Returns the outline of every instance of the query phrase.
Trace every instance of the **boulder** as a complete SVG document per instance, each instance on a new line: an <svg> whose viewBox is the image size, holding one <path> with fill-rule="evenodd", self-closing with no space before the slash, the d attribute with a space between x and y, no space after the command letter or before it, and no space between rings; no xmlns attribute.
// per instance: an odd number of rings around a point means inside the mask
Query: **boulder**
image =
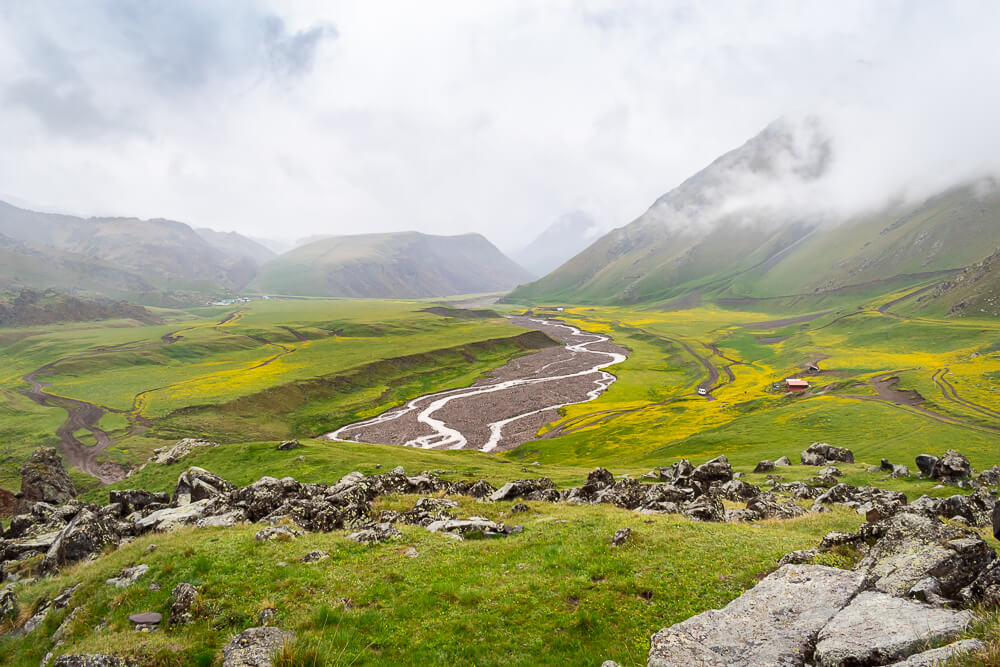
<svg viewBox="0 0 1000 667"><path fill-rule="evenodd" d="M733 479L723 484L719 489L719 493L725 498L732 501L746 501L760 494L761 492L760 488L737 479Z"/></svg>
<svg viewBox="0 0 1000 667"><path fill-rule="evenodd" d="M705 494L686 504L682 510L682 514L693 521L721 522L725 520L725 509L721 501L713 495Z"/></svg>
<svg viewBox="0 0 1000 667"><path fill-rule="evenodd" d="M701 483L706 488L714 482L723 483L727 482L733 479L733 471L728 459L725 455L721 455L713 459L696 467L690 476L693 481Z"/></svg>
<svg viewBox="0 0 1000 667"><path fill-rule="evenodd" d="M175 586L171 594L171 604L169 620L171 626L177 626L186 624L192 621L194 616L192 608L199 594L196 588L192 585L188 583L183 582Z"/></svg>
<svg viewBox="0 0 1000 667"><path fill-rule="evenodd" d="M213 515L196 520L196 526L199 528L222 527L231 527L241 522L246 521L246 513L240 508L221 514Z"/></svg>
<svg viewBox="0 0 1000 667"><path fill-rule="evenodd" d="M973 652L986 649L987 645L979 639L966 639L942 647L926 651L913 655L901 662L895 663L889 667L940 667L954 659Z"/></svg>
<svg viewBox="0 0 1000 667"><path fill-rule="evenodd" d="M964 631L973 618L972 612L943 609L877 592L861 592L849 605L834 616L819 633L814 658L817 667L838 667L842 665L882 665L903 659L927 647L956 637Z"/></svg>
<svg viewBox="0 0 1000 667"><path fill-rule="evenodd" d="M861 585L861 576L857 573L816 565L786 565L766 577L723 609L706 611L652 635L648 667L676 667L692 665L707 667L755 667L759 665L802 665L819 631L855 596Z"/></svg>
<svg viewBox="0 0 1000 667"><path fill-rule="evenodd" d="M232 639L223 650L223 667L271 667L275 656L281 649L284 644L294 641L296 633L289 631L284 631L274 627L254 627L246 630Z"/></svg>
<svg viewBox="0 0 1000 667"><path fill-rule="evenodd" d="M979 483L985 486L995 487L1000 486L1000 466L994 465L991 469L987 469L980 474L977 479Z"/></svg>
<svg viewBox="0 0 1000 667"><path fill-rule="evenodd" d="M768 460L760 460L752 472L757 473L764 473L769 472L775 469L776 465L774 461Z"/></svg>
<svg viewBox="0 0 1000 667"><path fill-rule="evenodd" d="M204 516L211 500L201 500L178 507L170 507L155 511L144 517L137 517L132 524L137 532L145 532L150 530L165 531L172 530L184 525L195 523Z"/></svg>
<svg viewBox="0 0 1000 667"><path fill-rule="evenodd" d="M6 585L0 592L0 622L7 620L13 620L17 618L19 614L19 606L12 585Z"/></svg>
<svg viewBox="0 0 1000 667"><path fill-rule="evenodd" d="M153 463L164 465L170 465L178 461L189 454L196 449L207 447L211 448L218 447L218 443L202 439L190 438L178 441L173 447L165 447L154 450L154 456L150 457L149 461Z"/></svg>
<svg viewBox="0 0 1000 667"><path fill-rule="evenodd" d="M139 667L139 663L127 658L118 657L101 654L74 654L70 655L64 655L57 657L53 663L53 667Z"/></svg>
<svg viewBox="0 0 1000 667"><path fill-rule="evenodd" d="M899 512L880 527L882 535L857 566L857 571L864 573L866 588L901 597L909 595L915 584L928 577L938 580L940 595L953 599L963 587L970 584L996 557L996 553L976 534L925 516L909 512Z"/></svg>
<svg viewBox="0 0 1000 667"><path fill-rule="evenodd" d="M43 571L52 572L67 564L79 561L100 553L107 546L117 546L122 539L117 522L101 516L87 509L82 509L55 538L42 561L41 567Z"/></svg>
<svg viewBox="0 0 1000 667"><path fill-rule="evenodd" d="M498 536L510 534L514 532L520 532L520 527L509 527L481 517L471 517L466 520L447 520L434 522L426 527L431 532L444 532L462 536L471 534L485 536Z"/></svg>
<svg viewBox="0 0 1000 667"><path fill-rule="evenodd" d="M812 443L801 455L801 460L804 465L823 465L834 462L854 463L855 459L852 451L848 449L834 446L827 443Z"/></svg>
<svg viewBox="0 0 1000 667"><path fill-rule="evenodd" d="M479 499L489 498L496 490L492 485L484 480L480 480L473 483L466 488L460 490L456 490L456 493L473 497Z"/></svg>
<svg viewBox="0 0 1000 667"><path fill-rule="evenodd" d="M383 542L392 539L402 539L402 533L394 526L390 523L376 523L365 529L348 535L347 539L363 544L371 544Z"/></svg>
<svg viewBox="0 0 1000 667"><path fill-rule="evenodd" d="M151 506L164 506L170 503L170 495L164 492L157 493L139 489L129 489L127 490L113 490L109 492L109 504L116 504L120 507L119 516L126 516L136 511L145 510ZM156 507L153 509L159 509L162 507Z"/></svg>
<svg viewBox="0 0 1000 667"><path fill-rule="evenodd" d="M275 526L270 526L259 531L255 535L255 540L259 542L268 541L289 541L294 540L305 534L302 530L295 526L283 525L277 525Z"/></svg>
<svg viewBox="0 0 1000 667"><path fill-rule="evenodd" d="M233 485L220 476L198 467L190 467L179 476L173 495L173 501L175 505L184 505L202 500L214 498L234 489Z"/></svg>
<svg viewBox="0 0 1000 667"><path fill-rule="evenodd" d="M320 562L329 558L330 557L328 552L321 550L313 550L308 553L301 559L303 563L311 563Z"/></svg>
<svg viewBox="0 0 1000 667"><path fill-rule="evenodd" d="M964 517L970 526L983 527L991 524L997 502L985 488L980 488L968 496L956 495L942 499L937 504L936 513L947 518Z"/></svg>
<svg viewBox="0 0 1000 667"><path fill-rule="evenodd" d="M117 576L106 580L106 584L115 586L117 588L124 588L136 582L148 572L150 566L143 564L123 569Z"/></svg>
<svg viewBox="0 0 1000 667"><path fill-rule="evenodd" d="M616 547L624 545L631 537L631 528L626 527L616 530L610 542L612 546L616 546Z"/></svg>
<svg viewBox="0 0 1000 667"><path fill-rule="evenodd" d="M938 461L938 457L927 454L920 454L915 459L916 466L924 477L933 477L934 468Z"/></svg>
<svg viewBox="0 0 1000 667"><path fill-rule="evenodd" d="M20 490L17 495L13 514L22 514L29 510L32 504L39 501L54 505L64 504L76 497L77 491L64 466L61 458L56 449L49 447L38 447L32 454L27 462L21 468L21 483Z"/></svg>
<svg viewBox="0 0 1000 667"><path fill-rule="evenodd" d="M422 497L417 500L412 511L421 512L435 512L445 510L454 509L459 507L459 503L453 500L441 498L436 498Z"/></svg>
<svg viewBox="0 0 1000 667"><path fill-rule="evenodd" d="M784 565L791 564L811 564L820 551L817 549L809 549L807 550L797 550L788 553L779 560L778 563L779 568Z"/></svg>
<svg viewBox="0 0 1000 667"><path fill-rule="evenodd" d="M827 476L838 477L843 475L842 471L841 471L835 466L829 466L820 470L818 474L821 477Z"/></svg>
<svg viewBox="0 0 1000 667"><path fill-rule="evenodd" d="M791 460L787 456L783 456L776 460L775 461L775 466L778 467L791 466Z"/></svg>
<svg viewBox="0 0 1000 667"><path fill-rule="evenodd" d="M968 604L979 603L989 607L1000 606L1000 559L995 559L984 569L978 575L973 582L961 590L959 597L962 601Z"/></svg>
<svg viewBox="0 0 1000 667"><path fill-rule="evenodd" d="M944 456L937 460L935 463L930 476L940 481L951 483L956 483L971 476L971 465L967 458L955 450L949 448Z"/></svg>
<svg viewBox="0 0 1000 667"><path fill-rule="evenodd" d="M604 488L615 484L614 476L606 468L598 467L589 473L587 477L586 485L598 489Z"/></svg>
<svg viewBox="0 0 1000 667"><path fill-rule="evenodd" d="M288 451L300 448L302 447L298 440L292 440L284 441L277 446L277 449L283 451Z"/></svg>
<svg viewBox="0 0 1000 667"><path fill-rule="evenodd" d="M792 501L780 502L778 498L772 494L768 493L762 493L749 501L747 504L747 509L754 512L763 518L769 518L786 519L804 515L809 511Z"/></svg>
<svg viewBox="0 0 1000 667"><path fill-rule="evenodd" d="M550 479L543 477L537 479L519 480L508 482L489 496L495 502L526 498L530 500L551 500L551 496L543 492L554 489L554 484ZM557 491L555 500L559 500Z"/></svg>

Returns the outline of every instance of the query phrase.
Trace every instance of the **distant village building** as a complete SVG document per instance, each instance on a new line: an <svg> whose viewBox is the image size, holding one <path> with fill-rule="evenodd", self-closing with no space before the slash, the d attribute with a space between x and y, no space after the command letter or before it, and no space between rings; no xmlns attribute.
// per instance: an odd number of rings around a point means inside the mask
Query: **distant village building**
<svg viewBox="0 0 1000 667"><path fill-rule="evenodd" d="M788 378L786 381L786 387L788 391L797 392L804 391L810 387L808 381L796 378Z"/></svg>

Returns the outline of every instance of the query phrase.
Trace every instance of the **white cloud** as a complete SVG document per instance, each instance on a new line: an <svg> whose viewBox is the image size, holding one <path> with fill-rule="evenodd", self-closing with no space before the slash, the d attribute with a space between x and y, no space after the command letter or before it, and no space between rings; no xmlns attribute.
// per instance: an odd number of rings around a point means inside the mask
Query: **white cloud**
<svg viewBox="0 0 1000 667"><path fill-rule="evenodd" d="M685 3L601 2L212 2L173 0L142 4L106 0L99 3L28 3L0 9L0 142L0 191L47 208L70 212L172 217L198 225L282 238L414 228L441 233L480 231L503 246L515 246L567 211L585 209L607 227L628 223L662 194L781 115L818 113L833 136L833 164L821 196L841 208L865 206L902 191L921 193L999 167L999 54L993 34L1000 8L992 2Z"/></svg>

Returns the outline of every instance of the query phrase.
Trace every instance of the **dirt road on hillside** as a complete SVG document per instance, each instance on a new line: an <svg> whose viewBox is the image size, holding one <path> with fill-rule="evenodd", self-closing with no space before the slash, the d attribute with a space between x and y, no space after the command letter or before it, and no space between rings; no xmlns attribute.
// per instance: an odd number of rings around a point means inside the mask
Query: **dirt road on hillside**
<svg viewBox="0 0 1000 667"><path fill-rule="evenodd" d="M626 360L626 350L613 344L607 336L587 332L551 319L512 317L510 321L526 328L540 330L563 344L515 359L492 373L490 377L469 387L422 396L371 419L345 426L322 437L333 440L394 444L431 449L476 449L482 451L502 451L511 449L533 438L538 429L557 418L559 407L595 399L615 381L615 376L603 369Z"/></svg>

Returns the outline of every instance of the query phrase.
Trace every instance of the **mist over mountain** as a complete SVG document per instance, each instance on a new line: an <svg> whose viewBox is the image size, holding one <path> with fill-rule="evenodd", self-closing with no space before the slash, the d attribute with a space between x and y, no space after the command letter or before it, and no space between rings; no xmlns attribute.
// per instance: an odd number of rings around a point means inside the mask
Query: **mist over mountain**
<svg viewBox="0 0 1000 667"><path fill-rule="evenodd" d="M523 267L538 276L544 275L556 268L588 246L598 234L598 224L590 215L582 211L577 210L559 217L532 241L510 256Z"/></svg>
<svg viewBox="0 0 1000 667"><path fill-rule="evenodd" d="M234 232L220 232L206 228L199 228L194 231L213 247L234 258L246 257L251 259L259 265L265 263L279 254L258 241Z"/></svg>
<svg viewBox="0 0 1000 667"><path fill-rule="evenodd" d="M917 201L889 191L878 208L839 208L826 203L837 158L836 145L817 118L808 117L800 121L777 120L736 150L730 151L655 201L645 213L630 224L610 232L550 274L513 292L508 298L512 302L551 300L602 303L648 303L688 296L724 299L752 299L826 293L869 287L874 283L907 284L934 274L954 271L980 260L1000 246L1000 192L995 181L986 179L949 188Z"/></svg>
<svg viewBox="0 0 1000 667"><path fill-rule="evenodd" d="M299 247L266 264L251 287L265 294L390 298L415 298L501 291L531 279L531 275L503 254L483 236L475 234L446 237L412 232L342 236L318 240Z"/></svg>

